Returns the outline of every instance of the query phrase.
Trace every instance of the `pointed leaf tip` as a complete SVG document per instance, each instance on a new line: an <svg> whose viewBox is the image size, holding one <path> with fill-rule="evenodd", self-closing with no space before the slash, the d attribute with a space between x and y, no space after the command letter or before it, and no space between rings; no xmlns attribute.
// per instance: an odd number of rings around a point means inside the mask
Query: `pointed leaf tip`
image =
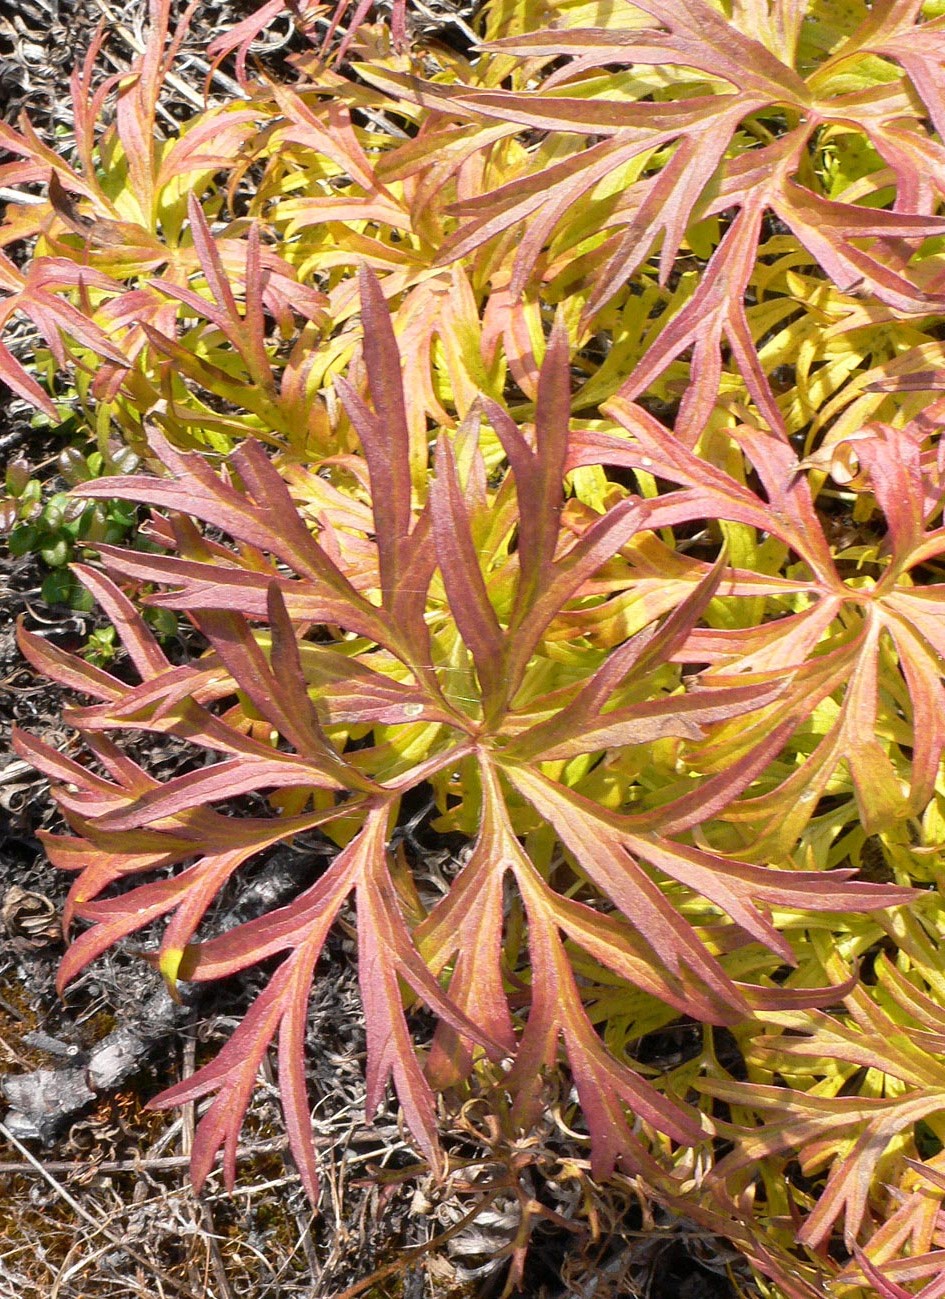
<svg viewBox="0 0 945 1299"><path fill-rule="evenodd" d="M178 977L184 957L184 948L169 948L161 951L158 962L158 968L164 980L169 996L176 1002L180 1003L180 996L178 988Z"/></svg>

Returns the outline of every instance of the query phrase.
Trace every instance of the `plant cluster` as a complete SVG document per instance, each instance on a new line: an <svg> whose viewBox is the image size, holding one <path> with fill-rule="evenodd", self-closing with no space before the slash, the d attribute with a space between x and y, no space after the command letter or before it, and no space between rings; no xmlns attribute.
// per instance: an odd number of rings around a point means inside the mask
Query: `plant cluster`
<svg viewBox="0 0 945 1299"><path fill-rule="evenodd" d="M34 465L20 453L6 464L4 480L5 493L0 499L0 532L12 557L35 554L47 570L42 582L40 595L47 604L65 604L75 608L92 609L94 601L68 570L75 557L93 557L100 542L118 543L127 541L136 533L136 508L117 500L86 502L69 496L68 487L124 468L126 472L137 466L137 456L121 444L107 463L100 451L69 444L55 459L55 476L51 481L48 464Z"/></svg>
<svg viewBox="0 0 945 1299"><path fill-rule="evenodd" d="M278 958L263 990L221 1053L155 1103L207 1099L192 1156L198 1186L221 1150L232 1182L241 1117L272 1042L289 1137L306 1190L318 1199L303 1052L308 999L330 930L355 915L371 1109L392 1083L414 1141L433 1166L440 1162L436 1097L488 1096L509 1140L530 1129L558 1093L569 1128L585 1134L593 1176L636 1175L655 1197L737 1244L770 1296L945 1296L945 779L945 466L942 326L945 290L945 9L939 0L550 0L486 0L477 21L483 44L463 52L411 36L408 12L296 57L292 81L249 71L253 39L285 6L274 0L213 42L210 59L234 56L243 94L168 128L157 112L176 49L166 0L151 0L151 39L134 71L97 81L99 38L73 79L77 138L72 162L44 147L28 124L0 128L4 185L46 184L46 202L8 205L0 246L35 241L24 271L0 259L1 321L25 313L47 345L30 367L0 346L0 378L52 418L58 411L40 379L67 371L90 436L123 439L145 471L79 482L69 499L151 506L146 551L95 539L101 564L74 571L118 629L137 682L21 632L33 666L85 697L66 716L86 744L85 762L20 733L17 749L52 777L71 833L46 837L50 860L75 874L65 923L83 922L61 966L62 985L125 935L165 922L155 960L168 982L209 982ZM215 898L258 853L313 834L332 849L327 867L290 904L221 934L203 930ZM137 732L159 733L193 753L190 768L158 781L120 743ZM172 663L144 621L142 607L186 616L207 646L200 656ZM429 831L463 844L435 890L403 827L426 807ZM647 1040L683 1017L701 1026L693 1056L662 1072L641 1061ZM437 1025L422 1047L412 1032L422 1005Z"/></svg>

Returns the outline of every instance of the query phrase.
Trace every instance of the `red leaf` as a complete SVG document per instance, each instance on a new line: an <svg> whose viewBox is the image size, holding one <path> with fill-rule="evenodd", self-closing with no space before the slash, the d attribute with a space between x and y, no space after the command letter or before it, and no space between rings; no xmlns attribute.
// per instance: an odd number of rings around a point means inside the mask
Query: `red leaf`
<svg viewBox="0 0 945 1299"><path fill-rule="evenodd" d="M488 707L500 696L505 680L503 667L505 641L480 568L452 449L442 435L437 445L434 479L430 489L430 504L436 553L450 603L450 609L475 664L484 701Z"/></svg>

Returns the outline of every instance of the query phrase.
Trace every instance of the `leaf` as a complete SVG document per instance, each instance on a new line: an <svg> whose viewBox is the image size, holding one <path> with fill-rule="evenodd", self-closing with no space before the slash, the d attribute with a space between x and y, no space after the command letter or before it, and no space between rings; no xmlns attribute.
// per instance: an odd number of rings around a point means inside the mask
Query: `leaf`
<svg viewBox="0 0 945 1299"><path fill-rule="evenodd" d="M162 1109L215 1092L216 1097L198 1125L190 1166L196 1187L202 1185L222 1145L227 1185L233 1187L236 1145L258 1068L274 1035L279 1031L280 1089L293 1154L303 1171L303 1184L315 1204L318 1188L302 1056L308 997L316 963L333 920L353 887L356 891L366 939L360 944L360 976L368 1039L368 1111L377 1108L389 1077L393 1078L413 1135L433 1163L438 1147L431 1091L420 1073L403 1014L398 974L405 978L463 1032L479 1035L479 1029L451 1004L415 953L398 912L384 860L389 804L381 801L369 811L361 833L337 856L327 874L283 912L243 926L224 939L232 954L219 965L216 977L262 959L264 954L288 949L288 953L231 1038L210 1064L160 1095L151 1105ZM182 953L180 969L190 977L206 977L207 961L199 949ZM204 953L225 951L219 939L204 946ZM279 918L281 931L273 943L273 920Z"/></svg>
<svg viewBox="0 0 945 1299"><path fill-rule="evenodd" d="M823 874L768 870L674 843L657 835L636 833L634 818L606 812L529 768L508 766L504 771L510 781L551 825L580 866L649 944L655 964L680 978L686 969L698 974L708 988L732 1007L744 1010L742 996L639 864L643 860L713 901L743 929L790 962L794 959L789 945L757 908L758 901L813 910L843 909L844 904L881 907L909 901L910 891L849 883L849 872L836 873L836 889L829 891Z"/></svg>
<svg viewBox="0 0 945 1299"><path fill-rule="evenodd" d="M485 704L493 703L504 689L506 678L504 666L505 641L481 571L452 451L445 438L438 442L435 475L431 488L430 505L436 554L457 626L473 658Z"/></svg>

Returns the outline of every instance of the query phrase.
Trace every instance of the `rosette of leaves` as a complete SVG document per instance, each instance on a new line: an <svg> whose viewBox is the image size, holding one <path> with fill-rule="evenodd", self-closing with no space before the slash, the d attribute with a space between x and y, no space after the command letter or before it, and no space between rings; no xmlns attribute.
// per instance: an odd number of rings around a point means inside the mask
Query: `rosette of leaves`
<svg viewBox="0 0 945 1299"><path fill-rule="evenodd" d="M9 202L0 229L0 247L35 239L33 258L24 270L0 255L0 330L18 314L28 317L46 345L29 367L0 345L0 378L49 415L56 370L70 370L88 421L104 441L116 424L137 452L146 450L142 421L158 414L166 436L178 446L224 453L246 434L288 450L300 461L326 454L340 429L330 423L322 395L358 348L356 266L367 263L385 279L385 295L399 297L398 333L426 364L408 391L408 419L446 423L465 414L479 390L500 396L506 367L495 337L505 329L501 311L482 326L482 294L460 267L435 267L437 252L454 221L447 203L474 186L482 167L475 147L456 173L455 149L439 159L440 138L426 131L427 112L404 100L398 107L415 139L382 112L390 103L382 93L320 67L316 87L260 80L247 85L247 99L209 105L169 129L161 112L184 27L170 34L168 0L151 0L146 48L127 74L95 82L104 39L99 35L72 81L76 111L77 157L68 160L42 144L25 118L17 130L0 122L0 141L13 157L2 173L7 187L46 182L48 201ZM378 167L388 153L409 174L384 181ZM518 358L523 342L504 332L515 368L528 368ZM449 76L462 80L470 68L456 55Z"/></svg>
<svg viewBox="0 0 945 1299"><path fill-rule="evenodd" d="M70 160L42 142L25 116L18 130L0 121L0 146L13 157L2 168L4 186L46 184L49 197L6 203L0 228L0 248L35 240L25 270L0 253L0 330L17 314L29 318L49 350L28 367L0 342L0 379L52 419L57 410L38 378L70 369L77 393L104 445L116 424L138 452L146 449L141 420L158 407L182 443L224 450L247 431L300 444L319 426L318 402L305 399L303 353L310 350L324 319L325 299L247 222L233 217L241 177L252 162L243 152L257 133L260 114L243 99L205 107L169 129L161 101L187 27L186 15L171 34L171 0L148 0L149 29L144 50L129 69L100 80L96 67L106 38L101 30L70 80L75 121L75 156ZM214 398L201 400L198 383Z"/></svg>
<svg viewBox="0 0 945 1299"><path fill-rule="evenodd" d="M220 473L153 434L152 449L167 473L87 483L81 494L150 503L173 512L152 528L166 555L102 547L107 574L81 569L82 578L115 623L142 681L133 686L24 632L22 648L39 669L97 701L68 713L96 763L88 767L21 733L16 747L53 778L72 833L45 839L52 861L76 873L66 918L91 921L63 958L62 984L118 939L169 915L157 962L169 982L217 980L275 955L282 961L220 1055L156 1102L162 1106L214 1094L194 1141L193 1176L202 1183L222 1145L231 1181L241 1118L270 1041L278 1036L280 1086L292 1148L311 1196L317 1189L302 1050L308 994L327 934L350 897L356 905L360 978L367 1030L368 1108L376 1106L391 1079L418 1147L437 1160L434 1089L458 1085L488 1056L513 1094L512 1122L527 1126L542 1105L543 1079L563 1062L571 1074L590 1135L596 1174L622 1167L659 1172L650 1146L699 1143L707 1132L699 1111L667 1094L606 1048L587 1015L583 990L594 969L703 1022L734 1023L758 1010L814 1005L837 990L783 986L772 976L795 956L769 910L872 910L905 902L909 889L851 881L845 868L828 874L762 867L701 847L688 832L747 788L782 744L782 727L662 807L638 798L670 747L773 701L785 685L775 676L683 689L673 660L723 579L724 555L677 604L622 643L601 649L581 634L580 610L598 604L601 573L611 591L636 579L627 544L672 519L681 492L648 502L621 491L599 512L567 497L570 379L565 332L556 325L541 372L534 427L521 428L494 402L480 408L508 463L487 475L476 413L430 451L406 420L401 358L379 284L365 271L361 285L368 398L343 381L338 388L364 453L325 462L313 536L259 443L245 442ZM201 942L198 929L215 895L253 854L316 828L338 846L326 871L286 907ZM442 899L426 907L392 838L406 795L432 789L443 828L465 832L471 847ZM208 641L202 659L172 666L116 581L147 584L146 604L187 614ZM139 730L160 732L194 748L196 768L161 783L124 752L115 737ZM405 1014L404 993L432 1009L439 1025L422 1065ZM228 817L226 800L267 790L273 816ZM203 538L194 519L222 531L233 544ZM555 628L571 614L569 625L569 646Z"/></svg>
<svg viewBox="0 0 945 1299"><path fill-rule="evenodd" d="M943 1150L945 1103L941 1059L945 1051L945 1020L936 990L941 982L941 905L933 895L919 911L899 917L894 926L899 947L894 963L884 952L875 958L874 977L846 994L842 1011L773 1012L767 1030L747 1044L748 1082L720 1077L697 1084L726 1103L736 1148L717 1162L705 1183L705 1202L737 1204L760 1167L764 1174L764 1207L754 1227L760 1236L814 1259L840 1223L848 1260L832 1268L836 1292L905 1296L899 1282L928 1281L921 1294L941 1294L945 1181ZM836 975L843 964L823 934L814 943ZM795 1160L803 1178L792 1185L786 1169Z"/></svg>
<svg viewBox="0 0 945 1299"><path fill-rule="evenodd" d="M519 174L455 204L461 226L440 251L444 262L491 247L480 270L514 297L537 289L582 298L584 326L656 256L659 284L674 284L684 266L698 271L663 314L658 332L621 391L629 399L641 394L676 360L692 349L691 372L678 422L679 436L696 439L716 401L727 350L759 411L773 428L782 422L746 311L761 246L772 231L787 230L839 290L869 296L906 317L943 310L941 251L945 112L941 73L945 36L942 16L927 17L919 0L810 6L791 0L734 4L729 13L707 0L644 0L590 10L597 25L571 27L565 15L546 30L516 32L485 47L519 83L512 90L424 83L401 73L366 69L370 81L466 124L480 123L483 150L519 130L540 133L522 157Z"/></svg>
<svg viewBox="0 0 945 1299"><path fill-rule="evenodd" d="M787 724L796 734L782 764L772 762L756 795L728 806L724 818L743 826L756 851L783 859L792 849L826 792L844 797L834 822L857 821L866 835L924 813L936 791L945 740L945 691L942 678L942 582L936 581L938 557L945 551L941 457L936 441L943 408L940 401L902 428L876 422L826 441L813 457L800 457L787 439L745 423L711 436L702 455L692 452L638 405L617 399L605 407L617 424L611 431L576 431L571 440L569 466L609 464L675 484L683 491L663 503L677 527L715 517L742 560L724 599L713 607L712 626L695 629L679 652L681 660L711 665L700 678L706 690L752 674L793 673L782 694L746 724L716 726L712 739L698 747L704 771L730 759L733 745L750 747L774 725ZM864 526L862 534L839 544L830 537L831 514L815 494L828 473ZM598 621L597 638L611 642L634 615L632 600L617 592L586 618ZM707 564L673 555L674 581L703 581ZM639 557L641 578L661 560L652 547ZM838 784L835 772L843 765L849 780Z"/></svg>

